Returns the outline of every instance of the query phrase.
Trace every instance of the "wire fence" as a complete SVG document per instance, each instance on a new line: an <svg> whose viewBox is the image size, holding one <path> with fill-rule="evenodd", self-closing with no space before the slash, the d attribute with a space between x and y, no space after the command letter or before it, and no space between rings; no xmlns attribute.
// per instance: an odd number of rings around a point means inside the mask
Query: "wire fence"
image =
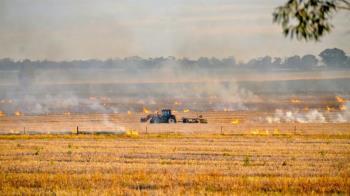
<svg viewBox="0 0 350 196"><path fill-rule="evenodd" d="M350 134L350 123L276 123L272 124L252 123L244 123L235 125L222 123L194 124L187 124L181 123L171 124L127 123L121 123L116 125L112 124L94 123L72 123L58 124L44 125L41 127L37 124L32 124L28 123L20 126L12 127L8 127L0 129L0 134L78 134L85 133L108 134L121 134L130 130L135 131L141 134L156 133L170 133L193 134L262 134L266 135L275 134L299 134L303 135L312 134Z"/></svg>

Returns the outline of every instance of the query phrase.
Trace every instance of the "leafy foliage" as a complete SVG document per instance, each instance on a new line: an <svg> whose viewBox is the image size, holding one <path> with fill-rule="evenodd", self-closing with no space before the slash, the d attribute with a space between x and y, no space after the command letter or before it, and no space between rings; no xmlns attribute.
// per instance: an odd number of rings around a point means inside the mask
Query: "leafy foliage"
<svg viewBox="0 0 350 196"><path fill-rule="evenodd" d="M282 6L276 8L273 14L273 21L281 25L285 36L289 36L292 38L296 37L299 40L313 40L317 41L323 36L327 33L331 31L333 27L330 21L332 16L339 8L336 0L288 0L288 2Z"/></svg>

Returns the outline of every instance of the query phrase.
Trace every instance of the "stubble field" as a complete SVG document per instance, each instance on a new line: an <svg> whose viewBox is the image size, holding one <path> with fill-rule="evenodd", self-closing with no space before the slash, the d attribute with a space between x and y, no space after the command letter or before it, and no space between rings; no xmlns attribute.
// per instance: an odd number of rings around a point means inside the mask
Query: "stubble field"
<svg viewBox="0 0 350 196"><path fill-rule="evenodd" d="M97 135L93 134L73 135L4 135L0 137L0 191L1 195L24 194L61 194L65 195L78 194L129 194L133 195L144 194L174 195L181 194L284 194L350 194L350 134L316 134L312 135L288 134L187 134L146 134L128 133L121 135Z"/></svg>
<svg viewBox="0 0 350 196"><path fill-rule="evenodd" d="M202 116L208 120L208 124L152 124L138 122L147 113L86 114L72 113L41 115L4 115L0 117L0 195L45 195L49 194L68 195L203 195L245 195L249 194L258 195L308 195L331 194L350 195L350 122L331 122L340 114L347 115L347 111L340 111L340 104L333 106L326 103L316 108L322 113L322 123L315 120L303 123L282 119L282 121L269 123L266 119L276 115L275 111L266 110L252 111L208 111L204 112L186 111L176 111L176 118ZM297 113L307 120L310 110L297 102L305 113Z"/></svg>

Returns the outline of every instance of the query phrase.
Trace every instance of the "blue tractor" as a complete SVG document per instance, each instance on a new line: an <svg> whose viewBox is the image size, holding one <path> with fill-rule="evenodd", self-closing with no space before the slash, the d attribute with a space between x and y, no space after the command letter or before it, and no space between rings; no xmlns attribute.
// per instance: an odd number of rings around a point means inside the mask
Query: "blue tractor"
<svg viewBox="0 0 350 196"><path fill-rule="evenodd" d="M172 114L170 109L163 109L161 112L161 114L151 114L144 118L141 118L141 122L147 122L149 121L151 123L177 123L175 115Z"/></svg>

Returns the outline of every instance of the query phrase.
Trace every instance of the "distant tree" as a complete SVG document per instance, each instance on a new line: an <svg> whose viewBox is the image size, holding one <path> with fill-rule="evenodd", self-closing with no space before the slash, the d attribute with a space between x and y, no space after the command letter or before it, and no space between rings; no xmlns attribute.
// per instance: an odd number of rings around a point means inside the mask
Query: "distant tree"
<svg viewBox="0 0 350 196"><path fill-rule="evenodd" d="M271 65L272 63L272 57L268 56L266 56L259 59L260 60L260 64L265 67L267 67Z"/></svg>
<svg viewBox="0 0 350 196"><path fill-rule="evenodd" d="M308 54L310 55L304 55L301 59L301 63L304 68L310 68L315 67L318 63L318 58L317 60L316 56L312 55Z"/></svg>
<svg viewBox="0 0 350 196"><path fill-rule="evenodd" d="M209 58L205 57L201 57L197 60L197 64L201 67L206 67L206 68L210 67L210 62Z"/></svg>
<svg viewBox="0 0 350 196"><path fill-rule="evenodd" d="M176 57L172 56L168 56L167 59L169 61L176 61Z"/></svg>
<svg viewBox="0 0 350 196"><path fill-rule="evenodd" d="M294 69L298 69L301 65L301 60L300 56L296 55L295 56L289 57L285 60L285 65L289 67L288 68Z"/></svg>
<svg viewBox="0 0 350 196"><path fill-rule="evenodd" d="M347 65L347 60L348 58L343 50L336 48L332 49L327 49L321 52L319 55L322 59L323 62L328 66L332 67L337 67L350 66L350 65Z"/></svg>
<svg viewBox="0 0 350 196"><path fill-rule="evenodd" d="M264 56L266 57L261 57L252 59L250 60L245 64L246 68L256 69L261 70L267 70L271 68L272 62L272 57L268 56Z"/></svg>
<svg viewBox="0 0 350 196"><path fill-rule="evenodd" d="M282 59L279 57L275 57L272 63L273 66L278 67L282 64Z"/></svg>
<svg viewBox="0 0 350 196"><path fill-rule="evenodd" d="M222 65L221 59L220 61L218 58L212 57L210 60L211 65L214 67L216 67Z"/></svg>
<svg viewBox="0 0 350 196"><path fill-rule="evenodd" d="M236 61L234 57L232 56L222 59L223 64L227 66L231 66L236 65Z"/></svg>
<svg viewBox="0 0 350 196"><path fill-rule="evenodd" d="M257 63L258 65L258 60L254 58L252 59L251 59L244 65L247 67L251 67L249 68L253 67L256 67Z"/></svg>
<svg viewBox="0 0 350 196"><path fill-rule="evenodd" d="M340 10L345 10L350 11L350 1L346 0L288 0L284 5L277 7L273 13L273 21L281 25L284 35L293 38L295 37L299 40L313 40L317 41L323 36L327 33L331 31L333 27L330 21L333 14Z"/></svg>
<svg viewBox="0 0 350 196"><path fill-rule="evenodd" d="M187 67L195 64L196 62L193 60L186 58L188 57L184 57L181 59L179 59L179 63L186 66Z"/></svg>
<svg viewBox="0 0 350 196"><path fill-rule="evenodd" d="M9 58L3 58L5 59L0 59L0 69L3 70L10 70L14 68L14 66L15 62L13 60Z"/></svg>

